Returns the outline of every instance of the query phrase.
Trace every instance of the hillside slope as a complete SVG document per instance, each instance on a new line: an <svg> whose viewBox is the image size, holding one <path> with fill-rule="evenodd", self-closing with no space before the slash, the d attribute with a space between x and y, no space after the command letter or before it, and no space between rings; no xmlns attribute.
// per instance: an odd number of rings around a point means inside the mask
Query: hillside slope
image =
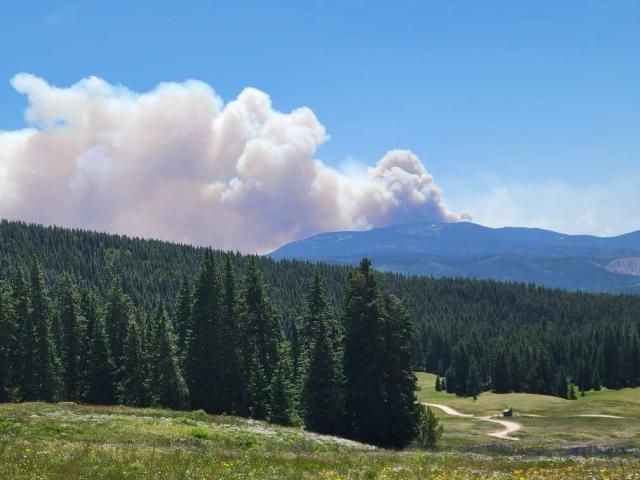
<svg viewBox="0 0 640 480"><path fill-rule="evenodd" d="M345 232L325 233L285 245L271 254L274 259L291 258L342 264L354 264L363 256L370 257L378 269L409 274L426 275L438 277L469 277L531 283L557 288L573 290L640 293L640 280L637 267L640 254L640 231L616 237L607 238L582 235L567 235L546 230L523 228L488 228L472 223L457 223L400 225L361 232Z"/></svg>
<svg viewBox="0 0 640 480"><path fill-rule="evenodd" d="M640 471L640 461L636 458L606 458L491 456L450 452L392 451L368 448L351 442L310 434L299 429L279 427L232 417L216 417L197 412L177 412L153 409L27 403L0 405L0 470L5 478L16 480L31 479L186 479L348 479L513 479L515 470L523 478L576 479L590 478L637 479L632 472Z"/></svg>

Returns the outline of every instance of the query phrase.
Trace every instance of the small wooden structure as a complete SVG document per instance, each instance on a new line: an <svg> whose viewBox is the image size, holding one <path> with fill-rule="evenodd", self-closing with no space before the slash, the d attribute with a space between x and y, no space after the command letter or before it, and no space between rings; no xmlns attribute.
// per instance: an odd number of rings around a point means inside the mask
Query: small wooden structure
<svg viewBox="0 0 640 480"><path fill-rule="evenodd" d="M510 408L506 409L505 409L502 411L503 417L512 417L513 415L513 410L511 406Z"/></svg>

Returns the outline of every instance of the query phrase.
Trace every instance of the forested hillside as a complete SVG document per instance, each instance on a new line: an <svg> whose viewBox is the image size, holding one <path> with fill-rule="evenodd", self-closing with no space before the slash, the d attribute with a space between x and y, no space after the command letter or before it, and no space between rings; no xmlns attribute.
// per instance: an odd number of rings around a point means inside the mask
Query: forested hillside
<svg viewBox="0 0 640 480"><path fill-rule="evenodd" d="M413 358L417 368L436 372L447 377L446 388L462 395L473 395L477 390L526 391L567 396L572 384L583 390L605 386L613 388L640 384L640 296L573 293L518 284L458 279L435 279L376 272L375 278L382 289L403 299L411 314L414 327ZM175 304L183 277L193 282L205 252L202 248L81 231L40 227L5 221L0 224L0 277L11 278L17 268L26 270L33 256L40 262L53 297L60 298L60 279L66 271L81 288L94 288L104 303L113 277L121 278L124 291L141 314L153 312L163 302L173 322L180 313ZM303 313L305 292L315 269L319 271L334 318L344 320L343 291L351 268L295 261L275 261L268 258L257 258L257 268L264 273L266 287L286 336L291 339L296 330L295 320ZM247 256L212 251L213 262L221 266L227 257L238 276L246 270Z"/></svg>

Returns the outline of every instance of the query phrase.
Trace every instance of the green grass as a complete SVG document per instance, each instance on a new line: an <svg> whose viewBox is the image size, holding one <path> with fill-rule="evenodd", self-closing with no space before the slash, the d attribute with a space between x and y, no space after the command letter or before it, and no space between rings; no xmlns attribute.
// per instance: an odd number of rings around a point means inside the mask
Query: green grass
<svg viewBox="0 0 640 480"><path fill-rule="evenodd" d="M640 479L640 459L627 457L607 458L492 456L441 451L433 454L412 449L402 452L372 449L356 444L343 445L325 437L315 436L293 428L284 428L233 417L210 416L200 412L175 412L164 410L85 406L66 403L58 404L27 403L0 405L0 477L10 479L315 479L471 479L484 478L507 479L531 478L566 479Z"/></svg>
<svg viewBox="0 0 640 480"><path fill-rule="evenodd" d="M520 439L518 443L487 437L484 433L498 430L499 426L483 422L475 428L466 428L474 420L452 417L437 409L433 410L443 421L445 426L444 445L450 446L469 445L482 445L489 442L502 444L516 448L559 448L589 446L640 448L640 388L631 389L591 391L576 400L569 400L543 395L517 393L505 394L483 393L475 400L435 391L435 375L419 372L418 377L420 389L417 396L420 402L441 403L452 407L463 413L471 413L479 416L488 415L499 415L502 410L509 407L514 409L514 420L523 425L522 430L513 435ZM623 419L580 417L585 414L604 414L624 417Z"/></svg>

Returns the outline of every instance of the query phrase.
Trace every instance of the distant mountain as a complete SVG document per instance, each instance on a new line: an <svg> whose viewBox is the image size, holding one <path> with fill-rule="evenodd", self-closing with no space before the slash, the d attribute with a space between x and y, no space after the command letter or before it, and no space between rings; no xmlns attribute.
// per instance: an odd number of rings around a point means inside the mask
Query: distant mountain
<svg viewBox="0 0 640 480"><path fill-rule="evenodd" d="M599 237L584 235L569 235L536 228L490 228L467 222L454 223L400 225L363 231L325 233L288 244L271 253L272 258L292 258L343 264L354 264L364 256L371 258L378 269L402 273L440 277L470 277L531 283L571 290L640 293L640 231L614 237Z"/></svg>

